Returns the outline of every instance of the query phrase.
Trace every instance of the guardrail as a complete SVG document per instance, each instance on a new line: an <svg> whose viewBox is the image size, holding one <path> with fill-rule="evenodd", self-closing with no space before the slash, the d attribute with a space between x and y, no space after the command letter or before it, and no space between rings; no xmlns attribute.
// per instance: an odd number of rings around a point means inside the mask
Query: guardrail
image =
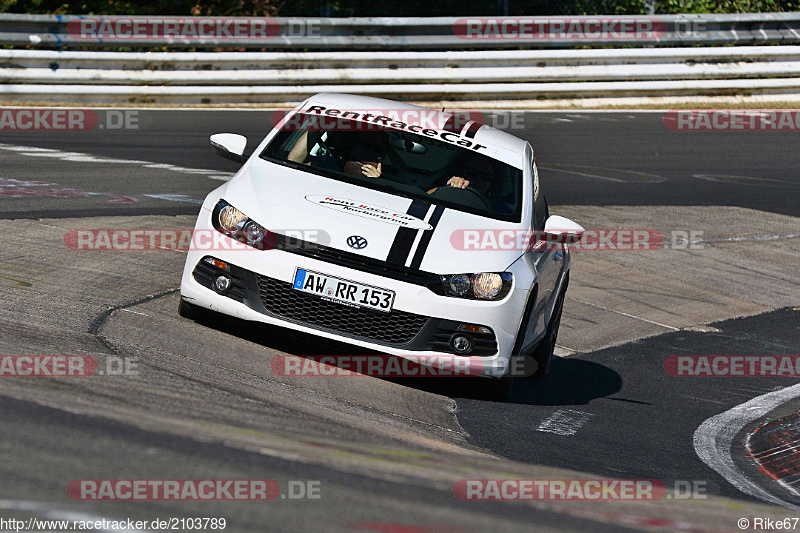
<svg viewBox="0 0 800 533"><path fill-rule="evenodd" d="M479 44L491 50L459 49L444 51L434 49L447 40L453 48L470 48L460 39L460 46L452 45L454 19L327 19L328 25L320 25L313 49L347 47L344 51L121 52L62 50L70 41L63 38L63 30L80 18L0 15L0 42L11 36L21 41L20 28L42 31L42 25L50 22L49 32L35 34L41 46L61 49L0 49L0 103L29 103L34 102L112 104L126 103L187 104L292 104L318 92L342 92L416 101L512 102L558 99L680 98L738 95L762 96L766 99L800 102L800 47L779 44L800 41L800 12L757 15L673 16L664 28L699 20L715 29L691 42L743 42L741 31L749 32L747 41L758 40L773 46L663 47L665 41L651 42L649 47L606 48L569 49L563 40L543 46L561 46L565 49L532 49L517 40L515 50L504 49L509 43L495 39ZM301 50L309 37L281 37L282 28L298 28L288 19L278 19L268 48ZM407 48L427 48L431 50L397 51L403 39ZM364 41L383 49L365 51ZM166 46L185 46L185 42L172 41ZM80 41L90 48L98 43Z"/></svg>
<svg viewBox="0 0 800 533"><path fill-rule="evenodd" d="M402 50L407 49L447 50L521 48L567 48L575 46L673 46L739 44L791 44L800 42L800 12L758 14L676 15L637 17L500 17L366 18L250 18L173 17L65 16L0 14L0 45L48 47L119 47L123 46L210 49L225 47L285 50L292 49ZM570 38L569 24L574 22L594 28L593 23L611 22L620 25L637 22L646 24L651 21L653 32L649 37L616 35L612 32L603 32L595 38ZM180 30L168 32L162 24L167 20L227 22L227 26L218 24L206 37L181 35ZM469 31L471 21L496 35L485 39ZM248 27L243 37L235 32L237 20ZM138 21L145 37L137 38L133 24ZM554 39L552 30L562 36Z"/></svg>
<svg viewBox="0 0 800 533"><path fill-rule="evenodd" d="M543 82L733 79L771 77L790 77L800 74L800 47L792 46L723 48L520 51L485 52L350 52L345 58L339 53L136 53L0 50L0 83L127 85L239 85L390 84L457 83L461 84Z"/></svg>
<svg viewBox="0 0 800 533"><path fill-rule="evenodd" d="M293 103L318 92L343 92L409 100L532 100L542 98L576 98L753 94L785 95L787 100L800 100L800 46L751 47L482 51L434 52L350 52L345 56L336 52L287 53L267 52L181 53L163 52L131 53L29 50L0 50L0 100L7 103L39 101L101 103Z"/></svg>

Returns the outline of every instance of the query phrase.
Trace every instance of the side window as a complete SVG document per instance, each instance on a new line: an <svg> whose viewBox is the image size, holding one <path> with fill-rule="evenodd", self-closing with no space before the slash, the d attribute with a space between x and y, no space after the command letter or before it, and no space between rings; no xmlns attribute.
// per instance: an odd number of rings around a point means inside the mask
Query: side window
<svg viewBox="0 0 800 533"><path fill-rule="evenodd" d="M534 230L539 231L543 231L545 222L549 214L544 194L541 189L537 165L535 161L532 164L531 175L533 179L534 209Z"/></svg>

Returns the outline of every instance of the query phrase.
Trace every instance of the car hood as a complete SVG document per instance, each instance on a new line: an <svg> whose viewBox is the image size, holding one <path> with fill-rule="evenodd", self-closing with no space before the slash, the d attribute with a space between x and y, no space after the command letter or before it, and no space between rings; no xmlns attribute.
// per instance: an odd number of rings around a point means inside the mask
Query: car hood
<svg viewBox="0 0 800 533"><path fill-rule="evenodd" d="M423 201L365 188L254 158L221 191L221 197L266 228L277 233L293 235L340 250L437 274L490 271L503 271L523 253L519 249L464 250L464 230L519 231L522 225L470 214Z"/></svg>

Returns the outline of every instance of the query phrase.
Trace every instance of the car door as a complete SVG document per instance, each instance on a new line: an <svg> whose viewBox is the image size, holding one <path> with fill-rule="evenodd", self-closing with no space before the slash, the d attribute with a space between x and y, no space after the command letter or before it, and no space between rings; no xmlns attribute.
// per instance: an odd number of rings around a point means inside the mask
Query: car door
<svg viewBox="0 0 800 533"><path fill-rule="evenodd" d="M556 294L558 280L564 264L564 244L548 243L544 235L544 225L550 213L540 181L534 153L531 148L529 176L532 182L534 206L531 223L537 237L534 246L534 264L537 272L538 284L538 289L536 309L537 324L535 326L535 337L542 334L549 320Z"/></svg>

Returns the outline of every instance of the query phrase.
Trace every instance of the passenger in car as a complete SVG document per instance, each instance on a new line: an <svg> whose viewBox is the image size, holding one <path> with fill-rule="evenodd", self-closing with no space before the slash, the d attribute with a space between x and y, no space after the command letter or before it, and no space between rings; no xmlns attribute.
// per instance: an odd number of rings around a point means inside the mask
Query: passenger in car
<svg viewBox="0 0 800 533"><path fill-rule="evenodd" d="M322 132L306 132L297 140L287 156L288 160L317 167L344 172L351 175L376 178L382 175L382 164L389 146L385 133L376 131L355 132L349 153L343 163L341 159L334 157L325 143L323 153L311 158L310 153L313 147L322 141Z"/></svg>
<svg viewBox="0 0 800 533"><path fill-rule="evenodd" d="M375 178L380 177L382 173L382 162L386 155L389 145L385 132L375 131L357 132L347 161L344 163L343 172L356 176L363 176Z"/></svg>

